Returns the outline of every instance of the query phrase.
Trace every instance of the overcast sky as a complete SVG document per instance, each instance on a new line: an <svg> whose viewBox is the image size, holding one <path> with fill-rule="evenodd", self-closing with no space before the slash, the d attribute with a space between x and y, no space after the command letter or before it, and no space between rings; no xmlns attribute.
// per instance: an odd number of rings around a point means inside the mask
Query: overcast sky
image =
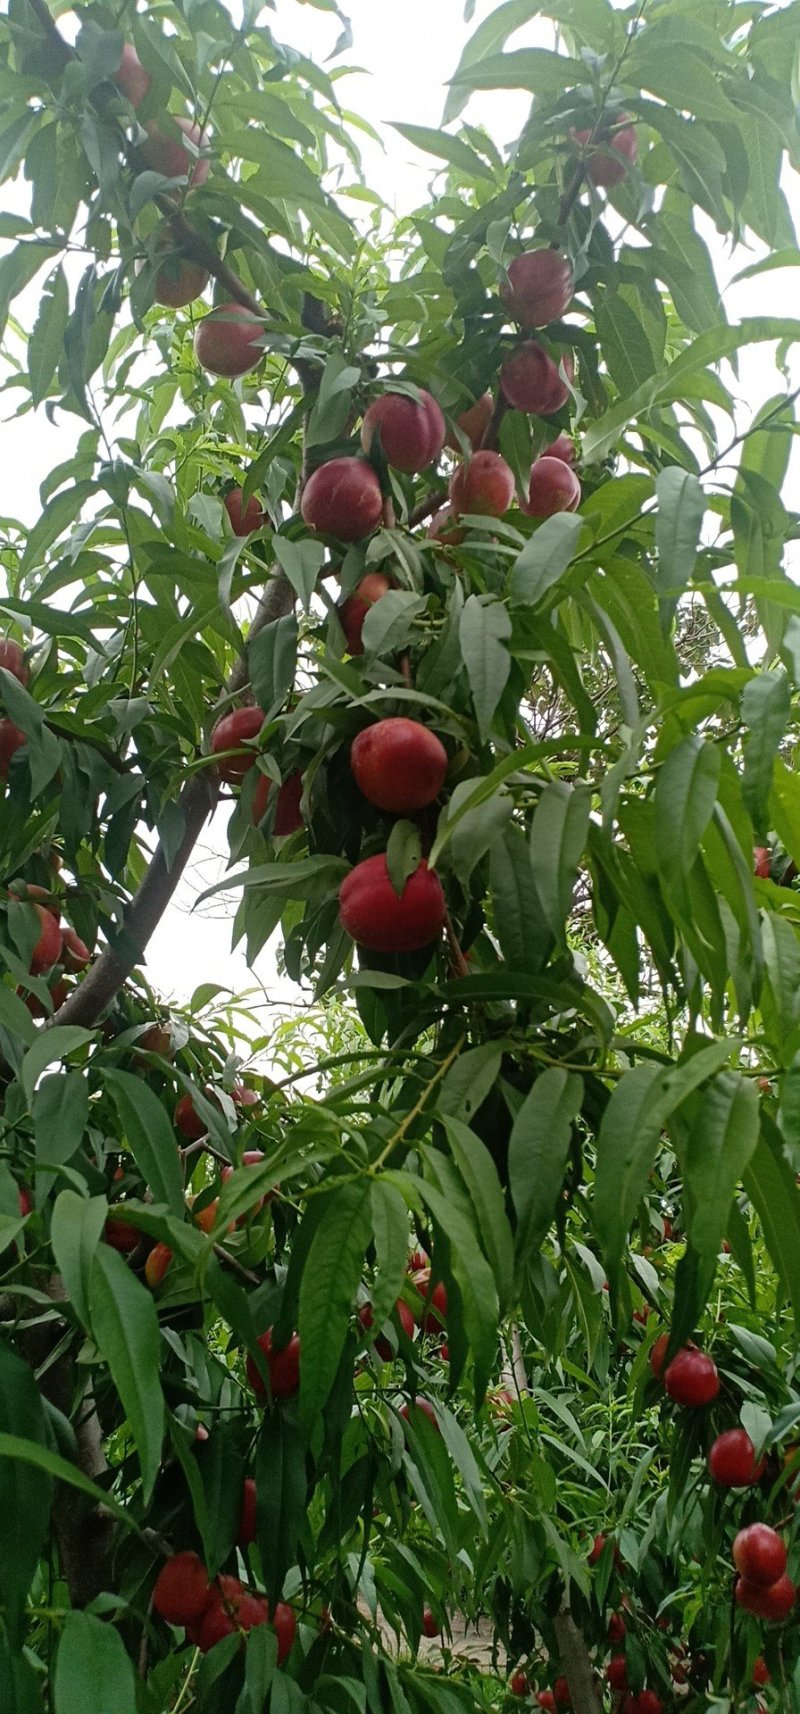
<svg viewBox="0 0 800 1714"><path fill-rule="evenodd" d="M434 127L441 119L446 80L455 68L466 38L495 7L498 0L480 0L469 25L464 24L464 0L348 0L342 6L352 21L354 44L343 60L364 70L339 83L338 96L382 132L385 153L359 136L367 173L386 201L404 212L423 200L432 165L389 127L392 119ZM165 995L184 1001L201 982L216 981L240 992L254 981L241 956L230 953L230 925L226 917L187 916L195 892L218 876L219 866L214 854L224 849L224 821L218 816L208 833L199 867L190 875L153 938L147 968L148 980ZM51 429L41 412L4 429L4 457L0 475L0 512L32 520L38 513L38 487L45 473L68 454L63 431ZM342 27L335 18L300 0L278 0L276 12L264 15L275 36L324 64ZM728 315L796 313L797 270L785 270L732 292L728 305ZM486 122L499 145L510 141L520 129L529 105L526 95L506 92L473 98L468 118ZM763 350L743 362L741 379L747 414L779 387L779 377ZM273 955L267 949L257 961L257 977L271 995L297 999L295 986L277 980ZM734 266L715 244L719 275L724 279L754 256L739 256ZM513 46L543 39L544 26L537 22L517 33ZM795 190L791 192L796 214L800 206ZM30 302L23 317L30 320Z"/></svg>

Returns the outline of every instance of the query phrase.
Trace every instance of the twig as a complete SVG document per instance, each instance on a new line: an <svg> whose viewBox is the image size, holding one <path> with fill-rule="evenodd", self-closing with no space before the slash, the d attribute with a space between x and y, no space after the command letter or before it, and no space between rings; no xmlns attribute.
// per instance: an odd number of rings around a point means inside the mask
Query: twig
<svg viewBox="0 0 800 1714"><path fill-rule="evenodd" d="M241 1263L219 1243L213 1243L214 1253L221 1262L229 1267L246 1283L251 1286L256 1287L261 1284L259 1277Z"/></svg>
<svg viewBox="0 0 800 1714"><path fill-rule="evenodd" d="M414 507L408 517L408 525L411 529L432 515L439 509L446 504L448 497L446 490L439 493L429 494Z"/></svg>

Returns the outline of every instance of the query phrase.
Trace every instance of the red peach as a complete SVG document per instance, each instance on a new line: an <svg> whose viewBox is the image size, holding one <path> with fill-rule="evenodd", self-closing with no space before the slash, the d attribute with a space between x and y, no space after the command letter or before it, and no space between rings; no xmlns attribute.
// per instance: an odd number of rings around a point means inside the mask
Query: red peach
<svg viewBox="0 0 800 1714"><path fill-rule="evenodd" d="M489 450L479 450L467 461L459 465L450 480L449 493L453 512L500 517L508 510L514 500L515 486L512 470L499 453Z"/></svg>
<svg viewBox="0 0 800 1714"><path fill-rule="evenodd" d="M554 414L566 404L569 397L569 388L562 378L557 365L541 345L534 341L528 341L518 347L502 365L500 373L501 388L506 399L511 406L525 413L546 416ZM571 383L574 375L574 367L571 357L566 353L561 360L564 373Z"/></svg>
<svg viewBox="0 0 800 1714"><path fill-rule="evenodd" d="M499 285L500 297L510 316L523 328L540 328L561 317L569 306L574 288L572 268L567 258L554 249L538 248L514 257L507 270L507 281Z"/></svg>
<svg viewBox="0 0 800 1714"><path fill-rule="evenodd" d="M581 485L573 469L561 459L542 455L531 467L528 499L523 509L530 516L537 518L547 518L559 512L576 510L581 501Z"/></svg>
<svg viewBox="0 0 800 1714"><path fill-rule="evenodd" d="M229 302L216 307L198 323L194 338L194 350L198 363L211 374L218 377L238 378L258 367L263 355L261 341L263 333L263 322L252 310L236 302Z"/></svg>
<svg viewBox="0 0 800 1714"><path fill-rule="evenodd" d="M441 452L445 436L445 421L439 405L429 392L419 389L419 402L406 395L388 392L373 400L365 413L361 431L361 442L364 452L369 453L376 431L380 431L381 447L388 463L397 469L411 474L420 472L435 462Z"/></svg>
<svg viewBox="0 0 800 1714"><path fill-rule="evenodd" d="M373 951L391 953L414 951L427 946L436 939L444 923L446 904L439 876L423 860L406 881L402 892L398 897L390 878L385 854L379 854L356 865L345 878L339 890L340 922L356 942Z"/></svg>
<svg viewBox="0 0 800 1714"><path fill-rule="evenodd" d="M172 125L180 130L193 148L189 151L171 135L163 133L156 121L148 121L144 127L148 140L140 146L140 155L150 169L169 178L189 178L190 186L199 186L207 181L210 169L210 161L198 153L205 139L199 127L192 121L184 117L170 115Z"/></svg>
<svg viewBox="0 0 800 1714"><path fill-rule="evenodd" d="M355 542L372 533L382 518L383 501L379 482L374 470L365 460L355 457L339 457L319 466L308 479L304 489L301 504L301 515L309 528L331 535L344 542Z"/></svg>

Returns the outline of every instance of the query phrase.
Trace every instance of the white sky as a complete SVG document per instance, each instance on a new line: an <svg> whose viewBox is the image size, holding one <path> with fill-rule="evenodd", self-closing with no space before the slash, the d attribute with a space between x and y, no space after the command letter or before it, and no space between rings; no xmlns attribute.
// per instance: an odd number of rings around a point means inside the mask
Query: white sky
<svg viewBox="0 0 800 1714"><path fill-rule="evenodd" d="M340 99L369 120L384 137L385 153L359 136L367 174L386 201L404 212L422 201L435 163L417 152L388 126L392 119L435 127L440 122L447 78L454 71L464 42L480 21L494 10L499 0L480 0L469 26L464 23L464 0L348 0L341 1L353 24L354 44L343 60L365 70L337 86ZM184 1002L201 982L218 982L239 993L252 986L254 978L240 953L230 954L230 924L225 916L187 915L194 895L220 875L219 853L225 849L224 818L218 815L202 842L199 865L187 878L151 942L146 972L151 985L165 996ZM4 431L4 458L0 476L0 513L33 520L39 512L38 487L45 473L68 454L68 429L52 429L42 413L18 420ZM264 14L275 36L324 64L341 27L336 19L299 0L278 0L277 11ZM747 314L794 314L798 274L785 269L735 289L726 301L731 320ZM519 132L528 108L528 96L505 92L474 97L467 118L486 123L500 146ZM743 359L740 380L747 416L782 384L765 348ZM256 979L271 996L297 1002L297 988L277 977L273 954L268 947L257 960ZM733 267L714 238L715 260L723 280L758 255L739 255ZM516 34L514 47L545 38L543 25L535 22ZM21 299L21 318L30 324L31 302ZM796 216L800 217L800 201L795 188L791 193Z"/></svg>

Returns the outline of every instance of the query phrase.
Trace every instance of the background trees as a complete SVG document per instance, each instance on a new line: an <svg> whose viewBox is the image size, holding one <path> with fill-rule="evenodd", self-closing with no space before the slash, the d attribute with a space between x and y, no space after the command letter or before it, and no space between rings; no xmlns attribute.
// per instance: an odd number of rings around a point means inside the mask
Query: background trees
<svg viewBox="0 0 800 1714"><path fill-rule="evenodd" d="M438 1709L504 1697L507 1663L553 1707L748 1706L800 1706L793 1628L761 1629L793 1602L794 1317L800 1296L796 1141L798 792L793 763L798 594L784 556L796 526L783 491L795 426L791 354L799 324L767 315L730 324L708 243L766 245L751 274L798 261L782 171L796 160L796 10L553 5L551 46L505 46L538 8L512 0L481 23L465 47L446 102L446 131L404 133L443 164L429 205L396 226L360 179L355 130L328 72L291 54L249 13L238 31L216 4L119 15L89 6L62 36L39 0L14 0L3 41L3 164L31 184L31 215L5 217L4 310L36 278L42 297L8 395L83 424L75 458L51 472L33 531L6 526L0 765L4 774L1 1026L5 1098L0 1200L4 1254L0 1469L10 1523L2 1555L4 1708L135 1708L257 1711L272 1704ZM235 930L253 955L279 927L287 972L330 1005L339 1035L313 1096L245 1073L225 1031L165 1018L132 973L219 794L229 795ZM502 1679L395 1662L377 1613L415 1645L456 1607L495 1622ZM472 89L526 88L532 110L508 162L464 114ZM754 418L736 396L736 358L753 345L777 362L775 393ZM749 1484L730 1493L706 1469L710 1443L735 1426ZM754 1523L780 1532L755 1569L749 1556L733 1605L732 1538Z"/></svg>

